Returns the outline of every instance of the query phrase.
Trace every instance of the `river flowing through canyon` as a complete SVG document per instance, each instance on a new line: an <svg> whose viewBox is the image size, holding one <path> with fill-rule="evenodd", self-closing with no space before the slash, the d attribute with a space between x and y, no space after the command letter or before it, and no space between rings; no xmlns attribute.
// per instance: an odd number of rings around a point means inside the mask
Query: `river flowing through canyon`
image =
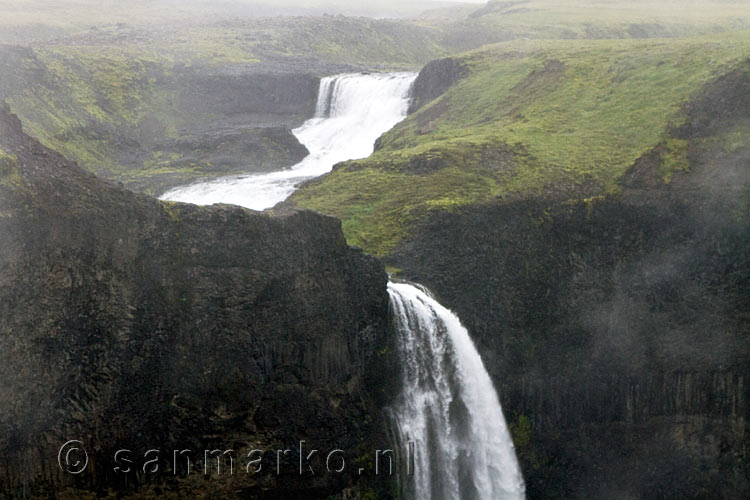
<svg viewBox="0 0 750 500"><path fill-rule="evenodd" d="M514 500L524 498L524 483L497 393L468 332L453 313L441 305L425 290L411 284L390 282L388 287L396 328L399 361L402 367L402 391L391 413L400 444L412 443L414 450L414 472L400 477L402 496L419 500ZM293 131L310 152L309 156L290 169L266 174L226 178L177 188L164 195L163 199L200 204L227 203L258 210L271 207L287 198L302 181L325 174L339 161L365 157L372 153L376 139L404 118L408 109L410 89L416 75L412 73L348 74L323 78L320 85L315 116Z"/></svg>
<svg viewBox="0 0 750 500"><path fill-rule="evenodd" d="M315 115L293 132L300 142L311 152L306 158L289 169L269 173L228 177L175 188L164 194L161 199L204 205L219 203L234 204L257 210L269 208L284 200L304 181L328 173L338 162L366 157L372 153L376 139L406 117L412 83L417 75L410 72L399 73L345 74L322 78L320 85Z"/></svg>

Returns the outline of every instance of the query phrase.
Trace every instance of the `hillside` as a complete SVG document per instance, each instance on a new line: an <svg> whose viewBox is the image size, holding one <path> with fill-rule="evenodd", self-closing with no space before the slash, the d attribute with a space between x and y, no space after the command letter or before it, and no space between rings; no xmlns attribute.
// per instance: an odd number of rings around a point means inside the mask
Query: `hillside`
<svg viewBox="0 0 750 500"><path fill-rule="evenodd" d="M382 377L375 368L388 337L386 275L380 262L346 246L337 220L305 211L276 218L231 206L205 208L160 202L101 181L24 134L16 117L0 106L0 358L0 497L102 498L115 489L121 497L142 488L134 498L197 498L208 494L222 498L326 498L363 482L352 469L346 474L326 474L318 461L311 461L318 473L312 478L298 476L297 455L284 458L280 474L249 474L239 465L251 449L269 450L262 465L269 472L275 464L272 450L305 440L318 449L345 449L352 460L386 444L382 420L361 415L377 415ZM91 466L81 475L67 474L56 461L61 444L71 439L84 439ZM209 481L195 470L206 449L234 450L234 474L218 473ZM138 474L147 449L160 449L159 471L146 479ZM173 449L190 449L192 465L172 464ZM114 457L119 449L132 449L130 475Z"/></svg>
<svg viewBox="0 0 750 500"><path fill-rule="evenodd" d="M427 64L416 83L412 115L381 139L372 158L339 164L330 174L306 183L289 202L341 217L348 241L380 255L398 277L425 284L466 323L499 390L521 462L529 498L745 498L750 490L747 473L748 402L747 395L750 263L750 68L747 31L710 38L597 41L514 41Z"/></svg>
<svg viewBox="0 0 750 500"><path fill-rule="evenodd" d="M743 124L706 139L676 138L671 132L687 124L686 104L718 75L736 70L746 72L750 41L747 31L721 37L667 40L569 41L509 41L429 65L417 82L417 88L430 89L429 79L455 82L435 100L416 98L421 108L379 140L378 149L370 158L340 165L331 174L310 183L292 197L293 203L342 218L349 241L379 255L387 255L409 231L408 227L429 212L497 199L511 200L532 197L579 200L619 191L618 182L636 160L660 144L659 176L667 185L675 171L690 169L688 151L700 150L702 141L722 144L729 152L746 143L750 129Z"/></svg>
<svg viewBox="0 0 750 500"><path fill-rule="evenodd" d="M206 20L221 21L266 18L281 16L306 16L341 15L352 17L363 16L374 18L411 18L419 16L422 12L436 9L441 12L457 7L470 13L477 9L478 5L434 0L371 0L367 2L355 2L344 0L192 0L188 2L180 0L132 0L125 4L117 0L0 0L0 43L16 43L23 44L51 40L85 31L91 28L126 24L143 28L196 26L206 24Z"/></svg>
<svg viewBox="0 0 750 500"><path fill-rule="evenodd" d="M489 42L519 38L538 39L617 39L681 37L713 34L735 30L743 30L750 27L750 17L746 3L741 0L732 1L710 0L685 2L678 0L668 0L656 2L648 0L636 0L625 2L594 0L490 0L487 4L468 15L467 19L455 23L445 38L457 48L462 47L466 50L475 47L478 40L485 44Z"/></svg>
<svg viewBox="0 0 750 500"><path fill-rule="evenodd" d="M750 10L744 1L493 0L486 5L442 5L416 16L416 2L317 0L308 4L315 16L262 17L240 0L118 3L90 12L93 0L44 1L45 15L35 16L34 1L0 2L0 39L23 44L0 46L0 420L0 499L27 496L148 498L157 497L392 499L409 490L410 479L372 476L371 451L423 436L425 466L440 462L435 474L420 478L422 496L436 498L430 482L459 483L469 498L495 498L497 490L467 479L469 469L492 471L519 458L528 499L750 499L750 293ZM220 176L284 171L309 153L291 131L313 115L322 75L419 69L410 103L399 85L397 114L369 84L390 75L348 75L328 107L341 112L340 102L361 104L330 130L365 131L387 113L407 118L378 139L371 157L337 164L329 174L304 182L288 200L262 213L224 204L204 207L154 199L170 187ZM132 446L195 449L292 449L285 474L248 475L204 477L163 461L168 475L120 474L109 465L115 449ZM321 448L345 448L347 474L297 475L299 439ZM88 441L93 466L82 476L69 475L54 461L60 443L79 436ZM240 201L304 177L298 170L266 184L253 177L241 189L222 182L219 196ZM388 302L391 282L409 281L429 288L436 303ZM370 146L371 138L315 131L325 147L352 156L346 145ZM347 12L392 9L410 18L382 19L321 15L326 5ZM502 433L508 462L486 460L474 445L494 446ZM475 374L494 383L470 406L456 387L477 388ZM397 399L413 406L414 427L403 425ZM471 351L472 381L452 357ZM300 13L293 0L281 0L269 13ZM319 173L331 165L326 156L310 155ZM412 374L429 376L398 395ZM431 434L451 437L432 447ZM325 130L339 115L318 121Z"/></svg>
<svg viewBox="0 0 750 500"><path fill-rule="evenodd" d="M396 22L329 17L227 22L221 25L195 26L176 31L165 28L146 30L127 26L93 30L58 41L29 48L10 46L0 47L0 67L5 75L0 81L0 96L22 120L25 130L39 141L100 176L121 182L136 190L154 193L203 177L282 169L300 161L307 153L290 131L314 113L320 75L367 69L417 68L430 58L444 54L429 36L432 31Z"/></svg>
<svg viewBox="0 0 750 500"><path fill-rule="evenodd" d="M0 3L0 41L6 23L12 31L24 27L27 37L5 37L25 46L0 46L0 99L7 101L30 135L87 169L139 191L159 194L171 187L208 177L275 170L293 165L307 153L288 132L313 113L318 77L348 71L417 70L429 61L501 41L517 40L518 50L510 46L475 56L474 61L489 79L493 58L503 58L502 50L527 52L527 56L512 67L497 66L520 75L538 66L546 49L575 58L585 45L558 44L552 40L644 39L712 34L748 28L750 17L742 2L703 2L686 11L676 3L632 2L627 6L600 1L562 2L542 0L439 7L417 16L414 9L427 3L377 2L364 7L413 13L410 19L376 19L338 16L284 17L257 18L294 3L278 4L269 11L233 2L193 3L176 8L169 2L138 2L128 7L92 8L88 0L40 3ZM503 75L491 92L509 92L514 84L512 75ZM598 50L628 51L628 45L597 41ZM452 126L479 125L451 116ZM593 51L581 64L596 63ZM691 50L678 45L668 51ZM492 109L484 117L494 122ZM334 12L347 5L330 5ZM321 6L309 5L315 14Z"/></svg>

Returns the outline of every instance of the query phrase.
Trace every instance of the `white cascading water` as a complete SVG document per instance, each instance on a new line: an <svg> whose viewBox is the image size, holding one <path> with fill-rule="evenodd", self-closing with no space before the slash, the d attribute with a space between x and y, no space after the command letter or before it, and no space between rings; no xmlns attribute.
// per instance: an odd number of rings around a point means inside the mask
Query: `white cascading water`
<svg viewBox="0 0 750 500"><path fill-rule="evenodd" d="M525 486L496 391L470 336L456 315L433 299L427 292L409 284L390 282L388 288L398 333L400 361L403 371L403 391L392 413L401 443L413 443L412 472L402 483L402 497L420 500L457 500L461 499L502 500L521 499L525 498Z"/></svg>
<svg viewBox="0 0 750 500"><path fill-rule="evenodd" d="M403 483L404 495L419 500L512 500L524 498L524 484L497 394L467 331L456 316L414 285L390 282L388 287L397 325L404 387L393 415L401 443L414 443L414 471ZM404 118L408 107L410 88L417 74L411 73L349 74L324 78L321 82L315 116L293 132L311 154L291 169L272 173L225 178L178 188L166 193L162 199L200 204L225 203L235 204L258 210L268 208L287 198L302 181L324 174L340 161L365 157L371 154L376 139Z"/></svg>
<svg viewBox="0 0 750 500"><path fill-rule="evenodd" d="M372 153L377 138L405 118L408 107L410 88L417 74L403 72L378 74L346 74L323 78L320 85L315 116L293 131L300 142L307 147L310 153L304 160L290 169L270 173L230 177L176 188L164 194L160 199L205 205L217 203L234 204L257 210L266 209L287 198L302 181L325 174L338 162L366 157Z"/></svg>

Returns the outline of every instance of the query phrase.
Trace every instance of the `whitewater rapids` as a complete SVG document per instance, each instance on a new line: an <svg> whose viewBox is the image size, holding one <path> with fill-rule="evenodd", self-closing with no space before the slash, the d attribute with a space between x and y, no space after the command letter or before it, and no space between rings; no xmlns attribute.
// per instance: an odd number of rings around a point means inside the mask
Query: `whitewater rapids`
<svg viewBox="0 0 750 500"><path fill-rule="evenodd" d="M219 203L234 204L257 210L269 208L284 200L304 181L328 173L335 164L346 160L364 158L372 153L376 139L405 118L409 103L410 89L417 75L410 72L376 74L345 74L323 78L320 84L315 116L293 131L300 142L311 152L304 160L289 169L270 173L228 177L175 188L164 194L160 199L204 205Z"/></svg>

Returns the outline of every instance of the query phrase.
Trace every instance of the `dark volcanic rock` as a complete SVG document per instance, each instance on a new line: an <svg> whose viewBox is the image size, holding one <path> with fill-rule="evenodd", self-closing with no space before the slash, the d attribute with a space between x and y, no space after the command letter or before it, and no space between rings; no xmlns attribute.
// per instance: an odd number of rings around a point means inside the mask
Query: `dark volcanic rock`
<svg viewBox="0 0 750 500"><path fill-rule="evenodd" d="M364 456L387 444L377 415L382 371L378 353L386 343L388 308L385 271L377 261L347 246L337 220L304 211L277 218L231 206L205 208L165 203L104 183L23 134L16 116L0 111L0 199L0 492L0 497L58 492L69 486L78 497L82 490L126 492L138 488L145 495L195 497L209 491L217 498L325 498L357 485ZM81 440L88 451L89 466L81 476L64 473L57 464L59 446L71 439ZM203 477L203 450L235 450L234 475ZM312 461L317 475L299 474L297 451L300 439L323 454ZM325 455L335 449L344 450L348 466L344 474L325 474ZM246 453L255 448L267 451L264 473L246 474ZM173 475L173 450L191 449L193 475L187 475L184 462ZM160 449L161 473L143 474L146 450ZM133 473L115 472L114 452L128 448ZM293 449L281 462L281 475L275 475L275 449Z"/></svg>
<svg viewBox="0 0 750 500"><path fill-rule="evenodd" d="M740 68L726 73L711 85L705 88L700 95L693 99L686 105L687 123L674 132L679 137L687 138L712 135L719 128L725 127L729 124L746 126L750 125L750 79L747 69ZM750 61L746 61L746 67L750 65Z"/></svg>
<svg viewBox="0 0 750 500"><path fill-rule="evenodd" d="M748 74L734 72L717 80L686 106L688 125L673 132L691 141L686 154L690 170L677 172L665 183L660 163L664 144L637 161L622 181L622 194L572 202L544 195L524 200L502 201L434 214L414 230L388 263L403 270L402 276L430 287L445 305L455 310L473 334L500 394L526 478L529 498L747 498L750 491L748 448L750 353L750 146L725 149L719 140L694 140L747 125Z"/></svg>
<svg viewBox="0 0 750 500"><path fill-rule="evenodd" d="M159 195L170 188L206 177L213 178L224 175L263 172L284 169L301 161L309 152L290 131L314 114L319 83L318 77L308 73L272 72L262 69L240 67L221 69L191 67L181 69L174 74L156 79L157 83L153 89L146 89L146 95L166 92L174 96L168 109L156 109L142 117L133 131L126 126L117 130L114 137L105 134L105 139L114 144L112 150L116 161L135 174L123 179L128 188ZM169 138L166 121L179 119L178 140ZM156 151L160 158L177 159L153 163L153 156ZM96 171L101 175L115 179L121 174ZM159 171L160 165L166 167L164 174Z"/></svg>
<svg viewBox="0 0 750 500"><path fill-rule="evenodd" d="M207 132L200 136L186 136L174 142L159 146L159 149L168 150L180 158L169 162L172 171L148 173L148 169L144 171L145 175L137 176L125 184L128 188L137 191L161 194L172 188L203 178L212 179L231 174L271 172L286 169L298 163L310 153L289 129L281 127L266 127L254 128L238 127ZM181 168L195 168L194 174L187 178Z"/></svg>
<svg viewBox="0 0 750 500"><path fill-rule="evenodd" d="M220 116L222 121L241 119L243 123L253 123L259 126L282 126L289 127L300 123L314 114L318 91L319 77L308 73L280 72L260 72L252 68L229 68L218 71L203 67L182 69L175 77L176 105L179 109L198 115L209 114Z"/></svg>
<svg viewBox="0 0 750 500"><path fill-rule="evenodd" d="M521 428L528 422L530 435L516 442L526 475L530 498L602 498L628 494L635 498L684 498L704 488L727 498L740 498L744 484L741 457L747 430L748 322L750 274L750 231L746 222L710 225L680 202L661 207L628 205L616 200L603 201L557 208L535 201L490 205L433 217L393 261L408 277L427 285L460 316L479 344L485 362L498 387L509 422Z"/></svg>
<svg viewBox="0 0 750 500"><path fill-rule="evenodd" d="M412 94L412 101L409 108L409 114L418 111L421 107L440 96L464 76L467 70L462 61L452 58L447 58L429 62L420 72L414 83Z"/></svg>

